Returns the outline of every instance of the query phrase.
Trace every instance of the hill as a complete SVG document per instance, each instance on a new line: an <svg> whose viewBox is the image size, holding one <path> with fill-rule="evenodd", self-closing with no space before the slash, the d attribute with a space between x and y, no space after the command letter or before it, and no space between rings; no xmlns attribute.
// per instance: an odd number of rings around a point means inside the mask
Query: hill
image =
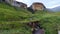
<svg viewBox="0 0 60 34"><path fill-rule="evenodd" d="M55 12L60 12L60 6L53 8L46 8L46 10L52 12L50 11Z"/></svg>
<svg viewBox="0 0 60 34"><path fill-rule="evenodd" d="M60 6L56 7L51 9L56 12L56 11L60 11Z"/></svg>
<svg viewBox="0 0 60 34"><path fill-rule="evenodd" d="M54 12L54 13L46 11L36 11L35 14L33 14L26 9L17 8L4 3L0 3L0 32L1 30L0 34L31 34L32 32L31 33L31 29L28 25L27 27L27 23L34 21L40 21L41 26L45 29L45 33L48 34L57 34L57 30L59 30L60 29L59 25L60 27L60 12Z"/></svg>

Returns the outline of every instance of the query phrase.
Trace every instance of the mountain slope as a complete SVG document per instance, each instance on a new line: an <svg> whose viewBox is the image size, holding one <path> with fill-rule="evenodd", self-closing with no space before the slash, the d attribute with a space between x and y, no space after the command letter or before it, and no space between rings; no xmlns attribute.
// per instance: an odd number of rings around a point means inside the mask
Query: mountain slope
<svg viewBox="0 0 60 34"><path fill-rule="evenodd" d="M51 10L56 11L60 11L60 6L56 7Z"/></svg>
<svg viewBox="0 0 60 34"><path fill-rule="evenodd" d="M40 26L42 26L43 28L45 28L45 32L46 32L46 34L56 34L58 32L56 31L57 27L56 27L56 24L57 26L60 26L60 12L52 13L46 11L36 11L35 14L33 14L26 9L16 8L11 6L4 3L0 3L0 30L1 31L0 34L31 34L33 32L31 31L31 27L28 26L27 23L33 22L33 21L41 21L39 22L41 25ZM59 28L58 30L60 29L60 27L58 27ZM58 24L58 25L57 24Z"/></svg>

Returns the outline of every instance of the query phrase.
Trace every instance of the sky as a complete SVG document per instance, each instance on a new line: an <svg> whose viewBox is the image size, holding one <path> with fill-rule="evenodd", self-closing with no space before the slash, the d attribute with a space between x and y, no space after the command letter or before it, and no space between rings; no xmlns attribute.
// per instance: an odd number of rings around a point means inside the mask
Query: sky
<svg viewBox="0 0 60 34"><path fill-rule="evenodd" d="M33 2L39 2L43 3L46 7L47 8L54 8L58 6L60 6L60 0L16 0L16 1L22 2L28 5L28 6L32 5Z"/></svg>

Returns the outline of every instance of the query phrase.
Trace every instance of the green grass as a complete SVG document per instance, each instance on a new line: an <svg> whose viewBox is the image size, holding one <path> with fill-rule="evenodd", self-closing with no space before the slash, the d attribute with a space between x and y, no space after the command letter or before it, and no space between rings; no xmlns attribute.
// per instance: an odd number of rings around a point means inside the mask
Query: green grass
<svg viewBox="0 0 60 34"><path fill-rule="evenodd" d="M17 8L6 4L4 3L0 3L0 34L31 34L32 32L31 33L31 28L26 24L33 21L40 21L41 26L45 29L45 33L48 34L57 34L57 30L60 30L60 12L55 12L41 11L36 11L35 14L33 14L26 9Z"/></svg>

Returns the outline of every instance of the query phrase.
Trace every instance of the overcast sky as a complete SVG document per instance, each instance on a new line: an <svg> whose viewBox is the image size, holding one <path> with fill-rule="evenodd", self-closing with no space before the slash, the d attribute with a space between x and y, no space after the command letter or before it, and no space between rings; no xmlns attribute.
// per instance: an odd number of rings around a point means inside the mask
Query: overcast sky
<svg viewBox="0 0 60 34"><path fill-rule="evenodd" d="M59 6L60 6L60 0L15 0L17 1L25 3L29 6L34 2L40 2L44 4L47 8L53 8Z"/></svg>

